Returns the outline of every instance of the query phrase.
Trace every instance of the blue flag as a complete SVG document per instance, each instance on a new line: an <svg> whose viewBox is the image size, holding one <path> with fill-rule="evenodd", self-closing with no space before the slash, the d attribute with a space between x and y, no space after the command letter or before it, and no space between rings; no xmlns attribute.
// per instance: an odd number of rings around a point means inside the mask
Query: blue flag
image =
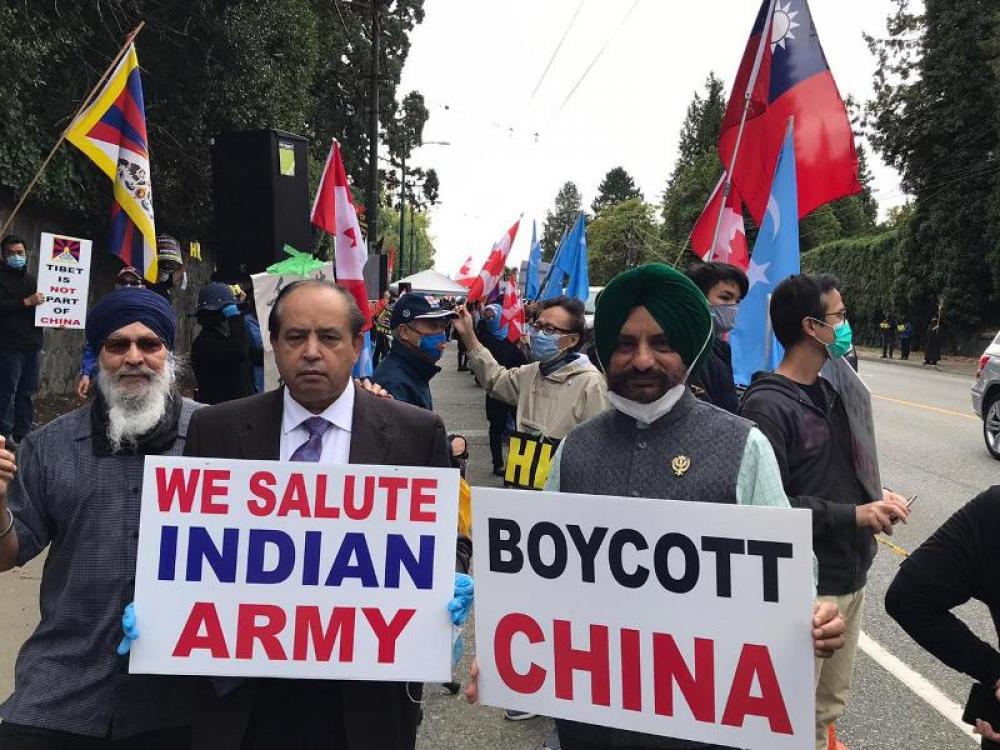
<svg viewBox="0 0 1000 750"><path fill-rule="evenodd" d="M352 376L356 378L370 378L373 374L374 369L373 364L373 349L371 339L370 331L366 331L363 335L363 348L353 369Z"/></svg>
<svg viewBox="0 0 1000 750"><path fill-rule="evenodd" d="M748 270L750 289L740 305L736 325L731 335L732 357L734 380L738 385L748 385L754 373L762 370L773 371L782 360L783 350L774 336L770 321L769 306L773 290L782 280L800 272L800 258L796 166L792 126L790 122L775 171L765 216L752 253Z"/></svg>
<svg viewBox="0 0 1000 750"><path fill-rule="evenodd" d="M542 249L540 243L537 239L535 222L533 221L532 237L525 280L525 293L524 295L527 300L534 300L539 296L540 288L540 268L542 260Z"/></svg>
<svg viewBox="0 0 1000 750"><path fill-rule="evenodd" d="M586 237L586 222L584 213L580 212L573 226L566 237L563 252L558 255L554 263L563 271L567 278L565 294L585 302L589 295L589 267Z"/></svg>

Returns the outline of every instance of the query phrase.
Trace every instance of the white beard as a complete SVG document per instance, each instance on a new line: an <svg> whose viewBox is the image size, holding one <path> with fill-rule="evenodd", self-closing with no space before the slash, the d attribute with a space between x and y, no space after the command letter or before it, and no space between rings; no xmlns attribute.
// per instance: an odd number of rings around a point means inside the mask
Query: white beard
<svg viewBox="0 0 1000 750"><path fill-rule="evenodd" d="M126 444L134 446L138 438L153 429L165 415L169 397L176 384L176 361L170 353L161 372L157 373L144 365L134 368L123 366L113 373L101 365L96 382L108 409L108 438L113 452L117 453ZM145 374L150 378L148 384L137 390L127 390L120 385L119 379L124 372Z"/></svg>

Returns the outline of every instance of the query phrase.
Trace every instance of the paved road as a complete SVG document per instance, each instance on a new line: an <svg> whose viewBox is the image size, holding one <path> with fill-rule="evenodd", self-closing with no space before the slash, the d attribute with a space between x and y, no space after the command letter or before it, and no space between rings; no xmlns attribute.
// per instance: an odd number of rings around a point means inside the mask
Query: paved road
<svg viewBox="0 0 1000 750"><path fill-rule="evenodd" d="M958 507L995 481L1000 466L990 458L983 445L979 420L970 412L969 377L887 363L863 361L860 368L873 393L884 483L905 494L920 493L910 524L899 529L893 541L905 549L913 549ZM919 649L885 615L881 599L902 558L883 548L875 561L868 590L869 601L864 628L876 658L862 653L857 664L853 704L838 729L850 750L974 748L976 743L938 711L964 703L970 681L941 666ZM539 747L551 724L545 719L508 723L497 709L465 706L464 701L428 687L419 750L493 749L534 750ZM449 350L443 363L444 370L433 382L436 409L442 414L450 431L463 431L471 440L470 480L475 484L499 485L491 475L482 394L467 373L454 372L454 352ZM37 620L36 595L41 562L37 561L26 569L0 575L0 599L3 615L0 644L0 697L12 689L14 654ZM985 608L968 604L958 612L984 640L995 643L995 634ZM885 668L894 665L893 656L901 663L904 681ZM932 703L917 695L910 686L916 684ZM467 643L472 646L471 627L467 627ZM458 673L467 674L467 658Z"/></svg>

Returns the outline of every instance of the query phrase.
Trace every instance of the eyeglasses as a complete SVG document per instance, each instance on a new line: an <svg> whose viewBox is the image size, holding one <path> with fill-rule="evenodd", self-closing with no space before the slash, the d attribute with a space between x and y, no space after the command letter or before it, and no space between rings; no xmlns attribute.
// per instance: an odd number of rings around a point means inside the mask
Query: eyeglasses
<svg viewBox="0 0 1000 750"><path fill-rule="evenodd" d="M838 312L831 313L827 313L822 316L825 318L835 318L839 322L846 322L848 315L848 311L845 309Z"/></svg>
<svg viewBox="0 0 1000 750"><path fill-rule="evenodd" d="M138 280L129 279L118 282L120 287L143 287L145 286L144 282Z"/></svg>
<svg viewBox="0 0 1000 750"><path fill-rule="evenodd" d="M537 331L543 332L547 335L554 335L558 334L563 335L569 335L577 332L568 330L549 324L532 324L530 327Z"/></svg>
<svg viewBox="0 0 1000 750"><path fill-rule="evenodd" d="M165 345L159 338L151 336L147 336L136 339L118 338L112 338L105 341L103 347L108 353L118 355L124 354L130 350L134 343L141 353L148 354L159 352Z"/></svg>

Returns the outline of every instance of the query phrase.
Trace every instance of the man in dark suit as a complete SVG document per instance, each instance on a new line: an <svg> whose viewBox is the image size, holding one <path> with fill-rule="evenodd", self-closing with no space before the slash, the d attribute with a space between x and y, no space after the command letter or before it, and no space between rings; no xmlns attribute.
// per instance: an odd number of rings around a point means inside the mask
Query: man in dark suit
<svg viewBox="0 0 1000 750"><path fill-rule="evenodd" d="M351 295L331 282L307 280L284 287L271 311L269 326L276 364L284 385L277 390L199 410L190 425L184 454L201 457L367 464L450 467L449 453L443 421L432 412L395 401L381 399L355 387L350 374L362 347L361 330L364 320ZM421 685L394 682L257 679L241 685L226 699L231 712L228 729L242 735L241 750L261 750L265 748L353 750L413 750L420 714ZM460 535L458 569L467 570L472 542Z"/></svg>

